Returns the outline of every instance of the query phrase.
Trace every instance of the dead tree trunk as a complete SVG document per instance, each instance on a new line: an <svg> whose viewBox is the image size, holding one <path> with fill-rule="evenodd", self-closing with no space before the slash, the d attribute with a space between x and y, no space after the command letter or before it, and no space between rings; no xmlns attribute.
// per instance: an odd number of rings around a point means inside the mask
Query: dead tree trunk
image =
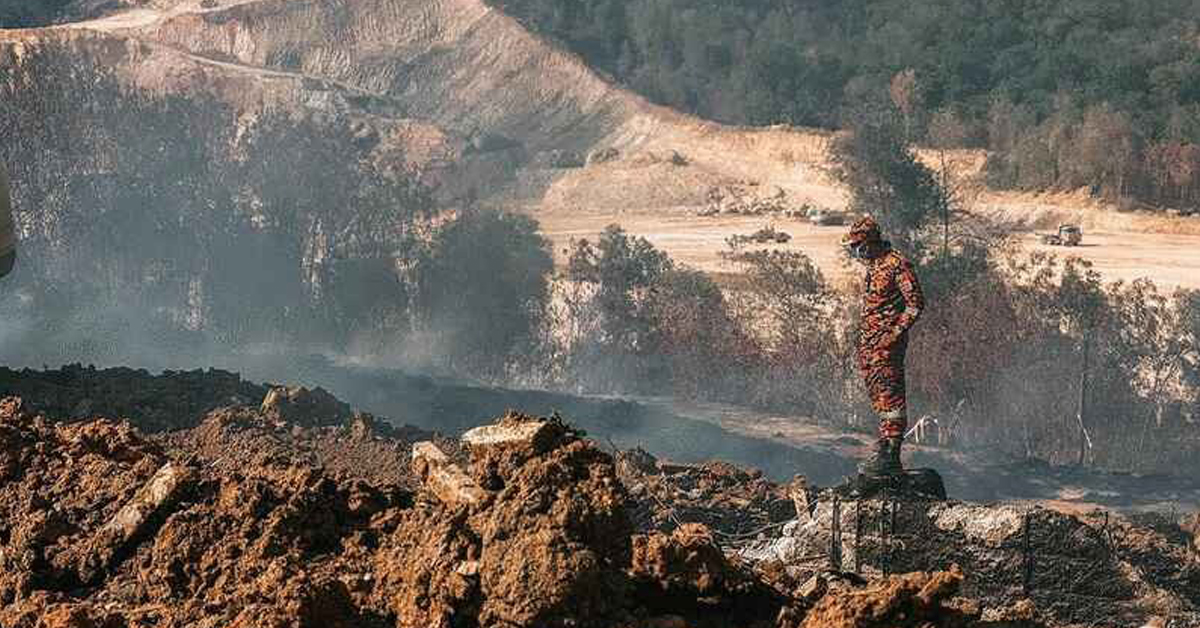
<svg viewBox="0 0 1200 628"><path fill-rule="evenodd" d="M1077 407L1077 421L1079 429L1079 447L1078 464L1081 466L1085 464L1087 451L1091 448L1091 440L1086 425L1086 401L1088 388L1089 352L1089 340L1090 334L1085 334L1082 343L1082 365L1080 376L1079 396Z"/></svg>

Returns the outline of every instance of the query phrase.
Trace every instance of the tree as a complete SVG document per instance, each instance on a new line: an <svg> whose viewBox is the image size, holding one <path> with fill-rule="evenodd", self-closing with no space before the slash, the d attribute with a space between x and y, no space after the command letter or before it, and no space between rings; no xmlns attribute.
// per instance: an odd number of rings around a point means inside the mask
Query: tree
<svg viewBox="0 0 1200 628"><path fill-rule="evenodd" d="M1175 140L1165 140L1149 144L1144 152L1145 169L1149 175L1155 190L1156 197L1160 200L1186 203L1195 201L1198 187L1200 183L1200 146L1192 143Z"/></svg>
<svg viewBox="0 0 1200 628"><path fill-rule="evenodd" d="M916 76L916 72L912 67L893 75L889 87L889 94L892 102L903 115L904 119L904 136L907 142L913 137L913 120L921 106L922 98Z"/></svg>
<svg viewBox="0 0 1200 628"><path fill-rule="evenodd" d="M937 152L939 164L940 187L946 192L947 200L942 206L942 256L949 255L951 233L951 220L954 207L966 192L965 186L960 186L954 179L954 166L950 158L951 149L962 147L966 140L968 132L965 124L953 108L942 108L935 112L930 122L927 134L929 143Z"/></svg>
<svg viewBox="0 0 1200 628"><path fill-rule="evenodd" d="M642 353L653 350L650 333L651 327L645 305L649 291L674 265L666 254L657 249L644 238L628 236L619 226L609 225L594 245L587 239L576 242L568 261L567 276L570 280L590 284L596 287L595 299L603 320L601 342L631 353Z"/></svg>
<svg viewBox="0 0 1200 628"><path fill-rule="evenodd" d="M928 247L922 233L930 222L944 214L948 200L932 171L917 160L906 139L904 131L892 111L871 108L856 115L851 131L840 136L833 143L833 158L839 180L850 189L852 212L874 215L886 233L895 239L895 244L919 261Z"/></svg>
<svg viewBox="0 0 1200 628"><path fill-rule="evenodd" d="M553 267L548 240L538 232L538 224L528 216L475 209L468 209L438 228L417 264L417 284L415 306L419 330L434 342L439 363L457 372L495 380L507 375L507 368L538 340L545 319L549 289L549 277Z"/></svg>
<svg viewBox="0 0 1200 628"><path fill-rule="evenodd" d="M1066 152L1068 179L1071 183L1090 186L1094 190L1101 190L1111 185L1113 193L1118 197L1124 196L1127 184L1131 176L1137 153L1136 137L1129 117L1123 113L1115 110L1108 103L1088 108L1078 129L1072 150Z"/></svg>

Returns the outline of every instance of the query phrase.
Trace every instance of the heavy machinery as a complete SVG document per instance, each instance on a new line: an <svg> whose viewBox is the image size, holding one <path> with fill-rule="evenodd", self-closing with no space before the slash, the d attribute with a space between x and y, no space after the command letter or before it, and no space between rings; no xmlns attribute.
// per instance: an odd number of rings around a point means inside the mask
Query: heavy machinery
<svg viewBox="0 0 1200 628"><path fill-rule="evenodd" d="M15 263L16 251L16 240L15 225L13 220L10 190L6 171L0 165L0 277L5 276L11 272Z"/></svg>
<svg viewBox="0 0 1200 628"><path fill-rule="evenodd" d="M1082 231L1080 227L1076 225L1064 224L1059 226L1057 234L1043 234L1041 237L1042 243L1053 246L1077 246L1081 244L1082 238Z"/></svg>
<svg viewBox="0 0 1200 628"><path fill-rule="evenodd" d="M838 226L845 225L847 221L847 215L843 212L833 210L824 208L812 208L807 215L812 224L820 226Z"/></svg>

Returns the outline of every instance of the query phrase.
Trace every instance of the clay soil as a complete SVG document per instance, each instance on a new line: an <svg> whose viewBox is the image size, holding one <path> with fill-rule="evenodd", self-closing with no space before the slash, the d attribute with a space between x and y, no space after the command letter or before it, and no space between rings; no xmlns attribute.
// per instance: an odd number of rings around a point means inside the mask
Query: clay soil
<svg viewBox="0 0 1200 628"><path fill-rule="evenodd" d="M459 442L354 412L321 390L271 389L260 404L243 396L261 389L221 372L151 376L139 371L76 369L48 373L8 373L10 386L28 395L0 400L0 622L5 628L143 626L261 627L600 626L985 626L978 608L950 601L962 577L952 572L914 575L873 588L848 584L820 596L806 591L781 568L763 569L730 557L722 537L703 523L663 524L684 517L736 528L735 511L752 513L744 525L789 517L782 491L756 473L716 464L693 467L654 466L674 487L654 487L675 509L641 518L618 461L560 421L509 415L496 426L540 424L538 440L516 446L464 448ZM462 503L436 490L408 464L416 440L431 442L481 498ZM126 408L126 418L81 410L83 391L94 407ZM869 620L861 606L893 610ZM155 390L139 404L121 400ZM53 416L67 406L81 408L73 415Z"/></svg>

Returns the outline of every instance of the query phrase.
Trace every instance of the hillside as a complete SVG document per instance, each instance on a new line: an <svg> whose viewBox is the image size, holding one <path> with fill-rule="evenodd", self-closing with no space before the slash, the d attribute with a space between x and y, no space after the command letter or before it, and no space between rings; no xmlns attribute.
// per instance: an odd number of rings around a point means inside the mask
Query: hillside
<svg viewBox="0 0 1200 628"><path fill-rule="evenodd" d="M383 139L375 153L384 161L398 154L440 187L444 199L466 198L532 210L556 242L597 232L608 222L618 221L698 266L715 269L726 233L683 217L707 205L713 190L739 186L758 195L780 195L787 206L841 207L844 196L829 176L825 133L784 127L746 128L719 125L654 105L592 71L582 59L526 30L521 24L478 0L413 1L379 0L333 5L312 0L239 0L204 9L198 1L143 3L102 18L46 29L3 32L0 37L11 48L34 45L58 46L105 61L131 85L151 93L212 93L248 115L264 107L320 114L337 123L351 119L368 126ZM1107 241L1128 251L1110 255L1112 245L1081 251L1112 278L1132 278L1145 274L1171 285L1194 286L1195 272L1174 270L1183 260L1175 255L1156 261L1157 237L1122 242L1122 233L1148 231L1177 235L1200 235L1198 221L1135 215L1118 216L1102 202L1061 195L1045 199L1013 193L984 193L979 204L1044 229L1064 220L1081 221L1086 229L1112 234ZM835 241L820 228L786 225L830 274L838 274ZM668 227L661 224L663 217L679 217Z"/></svg>
<svg viewBox="0 0 1200 628"><path fill-rule="evenodd" d="M871 499L837 488L873 437L874 420L852 363L854 293L831 290L802 256L745 268L732 288L670 260L722 274L726 241L770 225L795 237L766 246L803 251L835 279L851 275L837 243L846 226L814 224L797 214L847 207L847 193L833 181L829 133L783 126L755 128L722 125L653 104L482 0L78 0L36 21L57 25L0 32L0 160L13 174L23 264L0 289L0 623L7 628L142 626L326 627L579 626L644 628L1126 626L1168 617L1195 623L1200 607L1194 518L1148 511L1194 507L1200 293L1160 297L1142 286L1110 287L1073 265L1033 264L1020 276L950 265L942 276L980 278L956 293L939 292L914 337L912 465L938 468L953 498L1017 502L988 506L887 490ZM1071 219L1085 223L1085 255L1110 279L1149 273L1167 285L1200 286L1200 220L1117 212L1087 195L992 194L978 187L986 153L952 151L953 173L979 194L975 208L1013 219L1032 250L1045 250L1028 230ZM663 250L614 229L563 266L566 245L618 222ZM36 370L19 367L70 361L100 364ZM1146 362L1158 367L1153 389L1139 381ZM190 371L201 363L243 372Z"/></svg>

